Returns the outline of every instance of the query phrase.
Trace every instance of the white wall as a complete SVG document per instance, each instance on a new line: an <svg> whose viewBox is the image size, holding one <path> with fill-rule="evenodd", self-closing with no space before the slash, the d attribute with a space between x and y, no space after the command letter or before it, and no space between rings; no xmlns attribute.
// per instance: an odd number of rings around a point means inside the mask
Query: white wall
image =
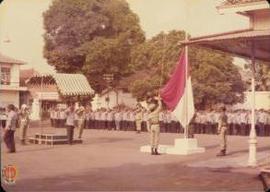
<svg viewBox="0 0 270 192"><path fill-rule="evenodd" d="M100 108L108 108L106 107L112 108L116 106L117 106L117 95L115 91L111 91L108 93L106 93L101 96L99 96L96 94L92 102L92 106L94 110ZM121 90L119 90L118 93L118 104L123 104L130 107L135 107L137 102L135 98L133 97L131 93L126 93ZM109 103L106 102L106 98L108 95L110 99Z"/></svg>
<svg viewBox="0 0 270 192"><path fill-rule="evenodd" d="M20 66L15 64L14 63L11 67L11 86L18 87L19 87L19 70Z"/></svg>
<svg viewBox="0 0 270 192"><path fill-rule="evenodd" d="M256 92L255 96L255 100L256 106L255 104L256 109L270 109L270 92ZM242 104L238 104L233 106L233 108L238 109L251 109L252 105L252 93L250 92L245 92L245 102Z"/></svg>
<svg viewBox="0 0 270 192"><path fill-rule="evenodd" d="M19 107L19 92L17 91L8 91L4 90L6 91L1 90L0 93L0 106L5 106L9 104L13 104L17 107Z"/></svg>

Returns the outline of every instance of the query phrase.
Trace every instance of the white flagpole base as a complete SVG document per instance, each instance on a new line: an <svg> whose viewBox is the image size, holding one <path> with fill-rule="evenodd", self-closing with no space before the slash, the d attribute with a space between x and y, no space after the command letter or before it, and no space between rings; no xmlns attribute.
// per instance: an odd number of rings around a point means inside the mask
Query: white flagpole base
<svg viewBox="0 0 270 192"><path fill-rule="evenodd" d="M199 153L203 153L205 152L205 148L201 147L198 147L198 143L196 138L181 138L179 139L175 139L175 144L174 146L170 145L159 145L158 152L162 154L183 155L189 155ZM140 149L141 152L144 152L151 153L151 149L150 145L145 145L147 146L142 146Z"/></svg>
<svg viewBox="0 0 270 192"><path fill-rule="evenodd" d="M205 148L201 147L198 146L198 143L196 138L181 138L179 139L175 139L175 144L172 148L168 148L166 151L167 154L182 155L188 155L198 153L203 153L205 152Z"/></svg>

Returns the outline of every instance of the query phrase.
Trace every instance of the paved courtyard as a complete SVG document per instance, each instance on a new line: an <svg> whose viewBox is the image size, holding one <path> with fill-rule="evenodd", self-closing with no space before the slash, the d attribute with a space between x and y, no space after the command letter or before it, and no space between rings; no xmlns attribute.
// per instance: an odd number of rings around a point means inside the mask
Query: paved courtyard
<svg viewBox="0 0 270 192"><path fill-rule="evenodd" d="M16 183L12 185L3 185L7 191L182 191L233 191L263 191L262 185L257 176L259 169L246 167L248 152L248 137L236 136L229 136L229 147L228 156L223 158L216 158L215 155L218 150L218 137L214 135L196 135L200 146L206 147L206 153L187 156L164 155L154 156L139 151L140 146L147 144L149 136L148 133L137 134L133 132L98 130L90 130L86 129L84 133L83 144L69 145L57 145L53 146L43 145L36 145L30 144L26 146L17 145L17 153L13 154L9 154L5 153L5 147L3 143L1 144L2 166L10 164L17 166L18 171L18 175ZM270 163L270 138L264 137L258 138L258 158L259 162ZM183 136L176 134L162 133L160 142L163 144L173 144L175 138ZM65 129L44 128L43 132L65 133ZM40 131L40 128L30 128L28 136ZM74 136L77 137L77 131Z"/></svg>

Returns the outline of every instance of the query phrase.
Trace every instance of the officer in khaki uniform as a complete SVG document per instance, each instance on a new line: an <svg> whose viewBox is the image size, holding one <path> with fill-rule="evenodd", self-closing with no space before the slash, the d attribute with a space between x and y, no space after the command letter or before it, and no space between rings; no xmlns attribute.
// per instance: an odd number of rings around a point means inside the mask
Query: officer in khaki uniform
<svg viewBox="0 0 270 192"><path fill-rule="evenodd" d="M29 116L30 114L28 108L26 104L23 104L21 107L21 109L19 113L20 130L20 136L21 144L24 145L26 144L26 133L29 126L29 122L30 120Z"/></svg>
<svg viewBox="0 0 270 192"><path fill-rule="evenodd" d="M141 131L142 122L143 118L143 106L142 108L141 104L137 104L137 107L135 111L135 115L136 129L137 133L140 133Z"/></svg>
<svg viewBox="0 0 270 192"><path fill-rule="evenodd" d="M151 98L153 99L149 99L149 104L148 109L149 107L150 112L148 116L148 119L150 127L150 137L151 151L151 155L159 155L158 151L159 137L160 132L159 117L159 113L161 112L161 108L162 108L160 96L159 96L158 100Z"/></svg>
<svg viewBox="0 0 270 192"><path fill-rule="evenodd" d="M81 139L84 127L85 119L85 110L83 106L80 106L76 111L78 119L78 122L79 134L78 138Z"/></svg>
<svg viewBox="0 0 270 192"><path fill-rule="evenodd" d="M218 128L218 132L221 140L220 147L220 152L216 155L219 156L224 156L226 155L227 139L228 120L228 117L226 113L226 109L224 106L222 109L222 112L219 118Z"/></svg>

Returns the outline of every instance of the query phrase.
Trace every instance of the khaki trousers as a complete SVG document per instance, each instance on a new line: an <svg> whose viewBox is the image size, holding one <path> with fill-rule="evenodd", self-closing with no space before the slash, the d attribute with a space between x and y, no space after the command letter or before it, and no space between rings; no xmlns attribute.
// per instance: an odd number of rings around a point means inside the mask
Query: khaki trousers
<svg viewBox="0 0 270 192"><path fill-rule="evenodd" d="M141 127L142 121L136 121L136 129L137 131L141 131Z"/></svg>
<svg viewBox="0 0 270 192"><path fill-rule="evenodd" d="M158 149L159 140L160 128L159 124L154 124L150 126L150 140L151 148Z"/></svg>
<svg viewBox="0 0 270 192"><path fill-rule="evenodd" d="M227 127L223 126L224 127L221 127L219 132L220 140L220 146L221 150L226 150L227 144Z"/></svg>
<svg viewBox="0 0 270 192"><path fill-rule="evenodd" d="M20 139L21 141L25 141L26 139L26 135L29 123L26 121L21 121L20 124Z"/></svg>
<svg viewBox="0 0 270 192"><path fill-rule="evenodd" d="M84 120L78 120L79 136L80 139L82 136L83 131L84 127Z"/></svg>

